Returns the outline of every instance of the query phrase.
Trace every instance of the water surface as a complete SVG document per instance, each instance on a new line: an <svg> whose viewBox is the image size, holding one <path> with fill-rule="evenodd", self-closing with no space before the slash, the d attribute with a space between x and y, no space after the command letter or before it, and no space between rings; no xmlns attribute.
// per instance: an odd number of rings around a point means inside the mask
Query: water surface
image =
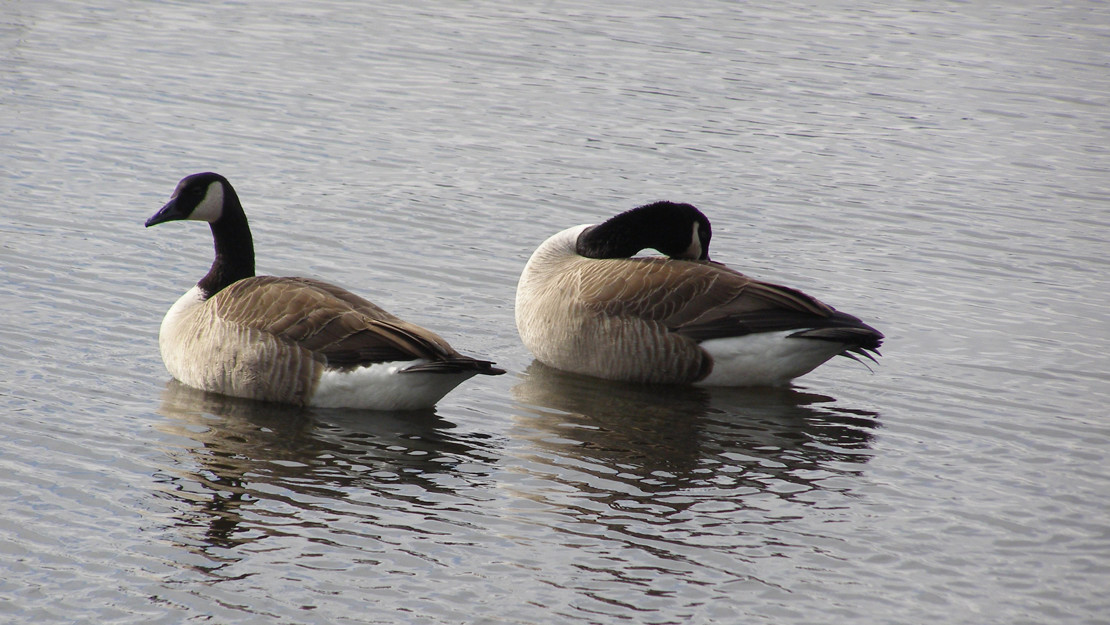
<svg viewBox="0 0 1110 625"><path fill-rule="evenodd" d="M372 7L325 1L212 5L116 1L89 6L49 1L7 3L0 21L0 340L0 565L0 610L11 622L646 623L824 622L883 623L1099 623L1110 613L1109 423L1110 185L1110 14L1104 5L805 3L768 4L549 3L537 8L486 2ZM795 286L882 329L889 339L873 372L842 358L780 390L662 389L612 384L559 373L533 362L516 335L511 310L516 277L532 249L550 233L658 198L693 202L714 220L714 258L758 277ZM142 228L184 174L219 170L236 185L252 223L261 272L322 278L348 288L510 370L507 376L469 381L432 410L418 414L288 409L207 395L170 381L157 354L157 325L168 306L202 274L211 260L210 235L197 223Z"/></svg>

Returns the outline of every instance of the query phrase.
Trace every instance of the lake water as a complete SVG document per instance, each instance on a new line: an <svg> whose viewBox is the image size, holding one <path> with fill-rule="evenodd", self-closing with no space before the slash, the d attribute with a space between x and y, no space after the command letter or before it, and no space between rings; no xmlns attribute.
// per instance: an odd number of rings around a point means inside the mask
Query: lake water
<svg viewBox="0 0 1110 625"><path fill-rule="evenodd" d="M390 6L322 1L210 3L14 1L0 13L0 566L0 621L15 623L1108 623L1110 607L1110 7L1104 3L922 3L412 2ZM714 257L752 275L800 288L879 327L889 337L874 371L840 358L782 390L691 390L630 387L566 376L535 364L516 336L512 307L516 278L533 248L551 233L657 199L693 202L714 221ZM261 273L314 276L339 284L440 333L465 353L496 359L509 375L470 380L427 414L302 411L207 396L172 382L157 355L157 325L170 304L205 272L212 256L208 230L197 224L142 228L182 176L207 169L229 176L252 219Z"/></svg>

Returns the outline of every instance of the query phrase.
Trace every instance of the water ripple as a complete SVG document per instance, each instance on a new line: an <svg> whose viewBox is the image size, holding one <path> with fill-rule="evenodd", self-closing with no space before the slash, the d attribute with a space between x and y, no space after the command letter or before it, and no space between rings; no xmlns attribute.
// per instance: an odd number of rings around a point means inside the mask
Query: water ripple
<svg viewBox="0 0 1110 625"><path fill-rule="evenodd" d="M86 9L52 2L8 2L0 24L1 196L0 245L0 464L5 608L19 622L325 621L330 622L786 622L1101 622L1110 551L1105 518L1108 266L1106 10L1099 6L820 4L601 4L567 0L541 5L411 3L360 9L327 0L222 5L112 1ZM714 220L714 257L757 277L796 286L881 328L889 337L874 373L847 362L829 363L782 391L652 390L567 377L534 364L513 330L512 293L525 258L549 233L660 198L694 202ZM209 234L194 223L142 229L181 176L201 170L220 170L238 187L254 228L261 272L329 279L441 333L460 349L496 358L511 374L467 383L432 411L414 415L288 410L207 396L170 383L157 353L157 327L166 309L212 262Z"/></svg>

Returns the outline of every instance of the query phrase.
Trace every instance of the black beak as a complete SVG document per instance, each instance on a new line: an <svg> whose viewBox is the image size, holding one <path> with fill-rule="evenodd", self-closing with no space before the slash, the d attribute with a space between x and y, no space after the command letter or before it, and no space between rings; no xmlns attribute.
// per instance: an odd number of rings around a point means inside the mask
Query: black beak
<svg viewBox="0 0 1110 625"><path fill-rule="evenodd" d="M145 226L148 227L170 221L186 219L187 215L183 214L178 207L177 197L174 197L168 202L155 214L145 222Z"/></svg>

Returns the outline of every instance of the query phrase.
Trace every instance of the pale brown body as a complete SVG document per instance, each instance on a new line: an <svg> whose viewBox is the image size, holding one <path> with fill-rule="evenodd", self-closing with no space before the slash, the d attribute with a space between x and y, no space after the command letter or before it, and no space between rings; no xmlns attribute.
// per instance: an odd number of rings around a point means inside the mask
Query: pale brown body
<svg viewBox="0 0 1110 625"><path fill-rule="evenodd" d="M651 383L701 383L711 385L780 384L809 371L830 358L846 350L846 345L829 340L794 340L790 352L779 354L770 349L763 363L741 376L722 370L715 372L716 360L703 346L703 342L746 335L767 336L790 327L784 320L851 318L796 290L754 280L717 262L657 257L588 259L575 253L575 240L589 226L579 226L554 235L537 249L523 271L517 288L516 317L520 337L539 361L558 369L609 379ZM833 335L833 328L809 329L803 324L788 331L823 339ZM835 332L847 335L857 331L852 328L835 328ZM759 353L744 358L763 358Z"/></svg>
<svg viewBox="0 0 1110 625"><path fill-rule="evenodd" d="M189 386L241 397L298 404L310 404L325 371L353 369L368 359L406 362L426 360L413 368L430 372L467 360L433 332L400 319L368 301L341 288L320 281L304 278L260 276L238 281L204 301L196 288L185 294L167 314L160 329L160 350L170 373ZM459 383L451 373L436 372L443 382Z"/></svg>

